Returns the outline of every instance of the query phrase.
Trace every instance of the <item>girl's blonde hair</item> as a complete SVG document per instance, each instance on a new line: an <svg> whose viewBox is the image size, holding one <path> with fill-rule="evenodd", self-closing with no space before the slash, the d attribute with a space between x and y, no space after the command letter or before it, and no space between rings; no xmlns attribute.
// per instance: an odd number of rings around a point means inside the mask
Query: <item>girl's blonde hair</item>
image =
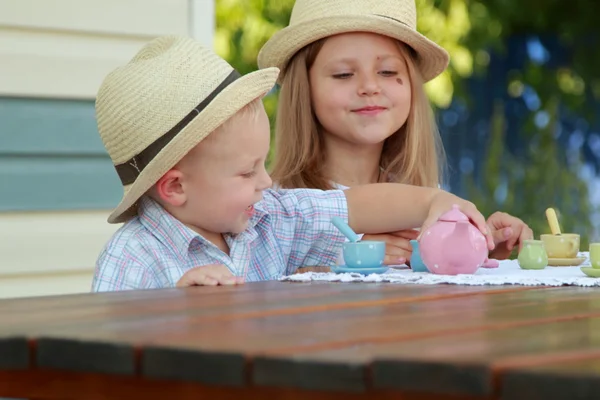
<svg viewBox="0 0 600 400"><path fill-rule="evenodd" d="M284 72L278 103L275 137L275 153L271 174L273 181L283 188L313 188L325 190L333 189L332 183L324 173L325 157L323 138L320 133L322 129L312 108L309 78L309 71L313 64L326 39L322 39L302 48L290 61ZM445 161L443 146L431 108L423 87L423 81L414 61L414 52L402 43L398 42L401 53L406 61L412 90L411 107L406 123L396 132L385 140L380 161L384 176L388 181L422 186L435 187L441 183Z"/></svg>

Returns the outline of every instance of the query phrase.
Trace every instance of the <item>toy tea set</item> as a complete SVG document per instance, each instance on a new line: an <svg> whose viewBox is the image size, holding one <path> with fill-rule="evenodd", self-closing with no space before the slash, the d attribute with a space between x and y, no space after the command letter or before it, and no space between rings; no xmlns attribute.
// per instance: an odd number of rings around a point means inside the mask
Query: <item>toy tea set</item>
<svg viewBox="0 0 600 400"><path fill-rule="evenodd" d="M519 254L518 259L519 264L522 269L543 269L547 266L553 266L557 267L566 266L579 266L587 259L584 257L579 257L580 243L580 235L572 233L561 233L555 210L549 207L546 211L546 215L552 234L540 234L540 240L524 240L522 249ZM582 267L580 268L583 273L591 277L600 277L600 243L592 243L589 248L591 267Z"/></svg>
<svg viewBox="0 0 600 400"><path fill-rule="evenodd" d="M335 266L331 267L332 271L338 273L351 272L365 274L377 273L378 274L386 272L389 268L384 265L385 253L386 245L384 241L365 241L359 240L359 236L339 217L333 217L332 222L346 237L350 241L343 244L343 255L346 266Z"/></svg>
<svg viewBox="0 0 600 400"><path fill-rule="evenodd" d="M414 272L427 272L444 275L473 274L480 268L497 268L499 264L498 260L488 258L488 250L485 236L473 225L467 216L459 210L458 206L454 205L451 210L442 215L434 224L421 234L419 240L410 240L413 250L409 265ZM579 234L561 234L554 209L547 209L546 214L553 234L541 235L540 240L525 240L518 257L519 266L523 269L542 269L548 266L577 266L585 261L585 257L577 257L579 252ZM383 264L385 257L385 241L363 241L342 219L332 218L332 222L350 241L343 244L343 254L345 265L331 267L332 272L339 273L350 272L364 274L382 274L390 268ZM592 267L581 267L582 271L589 276L600 277L600 243L590 245L590 256Z"/></svg>
<svg viewBox="0 0 600 400"><path fill-rule="evenodd" d="M498 260L488 259L488 250L485 236L473 225L465 214L460 211L458 206L454 205L452 209L441 216L433 225L423 232L418 241L410 241L413 248L410 264L413 271L448 275L467 274L474 274L480 267L487 268L496 268L499 264ZM343 254L346 265L333 267L332 272L354 272L363 274L376 273L383 273L389 269L383 263L385 256L385 241L361 241L348 225L338 218L334 218L332 222L350 241L343 244Z"/></svg>

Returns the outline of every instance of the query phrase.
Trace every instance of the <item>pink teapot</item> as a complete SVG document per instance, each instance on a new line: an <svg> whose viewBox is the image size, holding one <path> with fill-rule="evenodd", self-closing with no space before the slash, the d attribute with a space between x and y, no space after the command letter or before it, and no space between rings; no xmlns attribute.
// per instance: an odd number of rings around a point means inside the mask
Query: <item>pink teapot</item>
<svg viewBox="0 0 600 400"><path fill-rule="evenodd" d="M498 260L488 260L488 249L485 236L473 225L465 214L460 211L458 205L453 205L452 209L444 214L429 228L422 234L419 240L419 245L421 257L428 270L432 273L448 275L471 274L475 273L479 267L492 268L498 267Z"/></svg>

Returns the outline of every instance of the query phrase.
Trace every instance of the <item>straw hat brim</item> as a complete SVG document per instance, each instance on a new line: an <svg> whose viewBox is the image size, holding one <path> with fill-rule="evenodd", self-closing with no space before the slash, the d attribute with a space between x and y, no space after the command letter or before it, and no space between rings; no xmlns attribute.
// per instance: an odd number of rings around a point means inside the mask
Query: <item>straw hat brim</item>
<svg viewBox="0 0 600 400"><path fill-rule="evenodd" d="M338 34L352 32L368 32L384 35L398 40L407 44L414 49L417 54L417 66L426 82L436 77L447 68L449 61L448 53L443 48L408 26L391 18L374 15L350 15L325 17L312 20L286 27L274 34L265 44L260 51L258 57L258 68L277 67L282 71L279 77L278 82L283 78L287 64L297 51L309 44L326 37Z"/></svg>
<svg viewBox="0 0 600 400"><path fill-rule="evenodd" d="M217 95L201 113L195 118L170 141L142 171L133 184L124 186L124 194L121 201L108 217L108 223L120 223L126 221L137 213L136 202L167 172L180 161L183 157L206 137L245 106L254 100L265 96L275 85L279 70L275 68L267 68L244 75L233 82Z"/></svg>

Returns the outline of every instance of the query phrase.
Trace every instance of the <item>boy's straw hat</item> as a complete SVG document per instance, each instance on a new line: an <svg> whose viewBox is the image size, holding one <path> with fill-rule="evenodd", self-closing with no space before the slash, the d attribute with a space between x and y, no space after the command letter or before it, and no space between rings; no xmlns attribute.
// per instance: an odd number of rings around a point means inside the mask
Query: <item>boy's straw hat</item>
<svg viewBox="0 0 600 400"><path fill-rule="evenodd" d="M444 49L416 31L416 9L414 0L296 0L293 8L289 25L272 36L261 49L258 56L258 64L259 68L278 67L282 72L279 78L283 77L287 64L297 51L320 39L337 34L352 32L369 32L384 35L398 40L412 47L417 54L417 65L425 81L429 81L438 75L447 67L449 60L448 54Z"/></svg>
<svg viewBox="0 0 600 400"><path fill-rule="evenodd" d="M124 187L124 194L121 202L107 219L109 223L123 222L136 214L136 201L204 138L254 99L262 97L274 87L279 72L278 68L269 68L241 76L225 61L209 49L192 39L178 36L167 36L155 39L143 47L129 63L111 72L104 80L99 90L96 101L96 114L99 133Z"/></svg>

